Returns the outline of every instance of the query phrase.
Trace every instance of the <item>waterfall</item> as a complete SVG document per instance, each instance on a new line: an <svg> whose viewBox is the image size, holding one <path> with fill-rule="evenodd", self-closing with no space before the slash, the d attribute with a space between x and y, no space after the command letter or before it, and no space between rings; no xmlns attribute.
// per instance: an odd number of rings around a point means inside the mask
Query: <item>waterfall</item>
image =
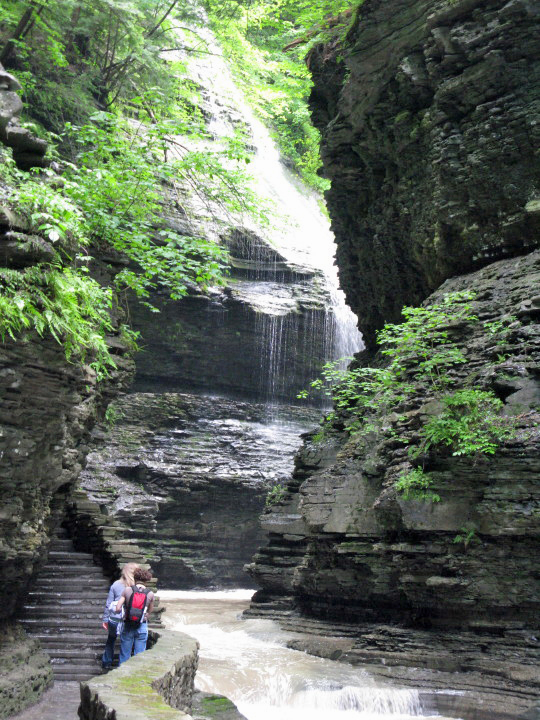
<svg viewBox="0 0 540 720"><path fill-rule="evenodd" d="M254 153L249 168L258 195L273 208L277 217L272 217L270 227L262 227L251 218L242 218L241 224L253 238L262 238L264 242L253 242L243 249L244 260L252 267L250 295L254 304L261 307L256 326L262 340L260 356L260 383L263 396L270 405L283 395L286 374L294 371L294 354L301 353L314 359L310 378L302 378L301 382L306 382L318 375L322 362L352 356L363 347L355 316L346 304L344 294L339 287L337 268L334 263L335 243L328 221L319 206L320 198L282 163L279 151L268 130L256 116L234 80L220 48L208 27L197 27L197 34L204 42L204 53L184 58L192 78L203 89L204 113L208 118L208 129L215 142L232 135L239 125L246 127ZM326 299L324 307L303 308L309 319L301 330L298 321L285 305L276 300L284 290L285 277L295 266L298 270L297 282L306 286L319 284ZM275 249L274 257L268 257L268 247Z"/></svg>

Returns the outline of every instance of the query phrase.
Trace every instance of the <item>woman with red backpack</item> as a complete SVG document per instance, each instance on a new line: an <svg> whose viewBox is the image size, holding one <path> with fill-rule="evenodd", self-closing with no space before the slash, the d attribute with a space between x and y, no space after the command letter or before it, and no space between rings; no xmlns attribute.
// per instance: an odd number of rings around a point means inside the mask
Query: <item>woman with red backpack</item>
<svg viewBox="0 0 540 720"><path fill-rule="evenodd" d="M138 654L146 649L148 634L148 616L153 609L154 599L154 593L146 587L145 583L151 581L152 575L149 570L138 568L134 572L134 585L125 589L117 604L117 612L125 605L125 613L122 630L120 636L120 652L119 665L129 659L132 654Z"/></svg>
<svg viewBox="0 0 540 720"><path fill-rule="evenodd" d="M122 611L117 608L117 603L123 592L128 587L134 586L134 572L139 566L135 563L128 563L123 566L120 579L114 582L110 588L105 605L102 621L102 628L108 632L108 636L105 648L102 657L102 668L106 671L111 669L113 661L115 643L121 627L122 615Z"/></svg>

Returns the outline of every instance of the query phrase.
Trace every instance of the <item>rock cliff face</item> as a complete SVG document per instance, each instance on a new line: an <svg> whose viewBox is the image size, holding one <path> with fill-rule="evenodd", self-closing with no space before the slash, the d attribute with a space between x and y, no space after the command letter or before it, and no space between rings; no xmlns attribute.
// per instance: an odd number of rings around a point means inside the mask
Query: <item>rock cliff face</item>
<svg viewBox="0 0 540 720"><path fill-rule="evenodd" d="M16 341L7 336L2 338L0 349L0 492L3 499L0 514L0 579L10 586L0 610L2 671L0 683L0 716L4 717L35 701L52 680L50 664L35 640L30 641L12 618L22 606L24 597L35 573L45 564L51 535L64 516L66 501L83 466L92 427L103 414L108 402L127 385L133 366L118 332L120 318L112 319L117 330L111 331L108 341L116 358L117 368L106 382L97 383L95 372L89 366L68 362L63 349L51 336L42 338L30 330ZM22 104L17 94L18 82L0 66L0 141L10 147L18 166L24 169L48 164L43 158L47 145L17 123ZM0 266L12 270L22 270L41 262L50 262L56 253L45 239L29 232L25 222L9 209L0 206ZM9 194L9 188L0 182L0 199ZM107 268L96 268L96 273L112 277Z"/></svg>
<svg viewBox="0 0 540 720"><path fill-rule="evenodd" d="M133 390L154 391L221 392L233 397L278 401L294 401L299 390L306 386L333 352L336 324L328 289L321 272L308 267L301 267L289 262L265 240L245 228L235 227L223 237L230 251L230 273L224 287L207 294L194 293L178 302L165 301L157 295L151 301L160 312L159 316L139 304L132 304L130 314L143 339L142 351L137 359L137 374ZM209 234L209 227L199 228L193 223L184 226L184 232Z"/></svg>
<svg viewBox="0 0 540 720"><path fill-rule="evenodd" d="M300 457L289 503L269 515L265 524L274 534L272 548L259 556L254 572L264 587L277 586L281 593L294 594L302 607L317 614L364 619L404 621L449 627L468 627L488 623L504 628L518 622L536 628L539 616L540 586L535 560L540 544L539 429L540 295L535 294L540 284L540 252L522 258L498 262L476 273L447 281L431 300L436 300L443 293L474 286L478 295L473 305L481 323L453 328L454 336L467 353L467 363L459 370L459 382L494 388L505 400L506 412L517 415L516 434L492 457L482 459L456 458L442 451L433 457L428 468L435 479L441 503L404 500L392 487L397 476L408 464L407 449L394 432L346 437L330 434L329 439L307 441ZM416 393L403 409L405 420L389 420L400 439L413 443L421 422L431 411L425 394ZM270 560L280 543L299 558L286 574L275 571ZM486 332L485 325L503 316L516 318L512 329L501 339ZM474 527L477 535L468 545L453 541L467 523Z"/></svg>
<svg viewBox="0 0 540 720"><path fill-rule="evenodd" d="M41 338L29 332L23 342L5 338L0 347L0 394L2 400L0 414L1 433L0 438L0 491L4 499L0 519L0 577L9 579L11 590L0 611L0 619L11 617L34 571L43 563L49 538L53 529L61 520L67 496L83 466L90 432L110 398L124 387L132 371L132 363L125 355L126 349L117 337L109 336L111 346L116 347L118 368L108 382L97 384L94 372L88 367L68 362L60 345L51 338ZM0 250L3 262L9 267L24 267L35 263L36 238L23 235L25 230L11 214L0 214Z"/></svg>
<svg viewBox="0 0 540 720"><path fill-rule="evenodd" d="M315 82L311 100L313 116L322 133L323 170L333 182L327 198L337 240L340 277L370 350L374 347L375 331L388 321L398 321L403 304L435 303L448 291L473 290L479 323L451 329L468 360L455 377L459 387L474 385L494 391L505 403L505 412L516 417L516 433L492 458L477 462L443 453L431 455L429 468L442 499L437 505L402 499L392 487L400 472L410 466L402 441L414 442L421 424L434 411L425 388L417 387L401 421L389 417L388 432L348 438L334 431L305 441L286 500L263 517L271 542L256 555L251 571L261 587L250 613L278 618L289 627L309 633L295 646L352 662L373 664L376 672L421 685L465 690L461 701L438 704L441 711L461 717L516 718L540 693L538 629L540 582L535 560L540 542L539 500L540 304L538 166L539 14L535 4L523 1L388 2L365 0L349 33L345 49L336 42L313 48L308 58ZM466 542L464 528L474 529Z"/></svg>
<svg viewBox="0 0 540 720"><path fill-rule="evenodd" d="M338 44L318 46L310 53L309 64L316 82L311 99L313 118L323 134L322 150L325 174L333 181L327 199L338 246L338 261L341 281L368 345L374 343L374 330L386 321L397 321L402 305L419 303L447 278L501 258L519 254L539 245L540 213L537 190L540 177L539 156L540 19L537 4L528 0L365 0L343 49Z"/></svg>
<svg viewBox="0 0 540 720"><path fill-rule="evenodd" d="M498 262L472 274L448 280L428 302L434 302L444 293L473 287L478 295L473 305L480 322L452 326L453 338L468 354L455 379L461 384L494 389L505 402L505 412L515 416L516 432L494 456L481 460L454 457L448 452L431 453L427 466L441 500L438 504L404 499L393 486L401 470L409 468L406 443L414 442L420 425L433 410L421 387L400 410L404 419L388 418L387 432L349 437L330 432L321 442L319 435L307 440L300 454L287 499L263 518L271 542L257 554L251 571L262 589L256 596L251 613L281 617L295 610L301 616L288 624L310 633L310 617L326 619L330 623L317 633L336 634L335 623L354 623L345 630L354 640L342 647L309 641L297 645L325 653L336 651L345 660L419 666L437 670L457 669L485 673L490 679L446 678L446 687L482 687L487 693L503 678L505 687L532 700L540 691L538 621L540 614L540 579L536 560L540 547L540 431L540 382L540 253ZM485 331L502 317L513 318L512 328L501 337ZM420 629L418 635L401 636L404 626ZM456 636L463 656L457 662Z"/></svg>
<svg viewBox="0 0 540 720"><path fill-rule="evenodd" d="M107 515L106 524L117 523L124 529L124 537L136 540L164 587L186 589L198 587L245 587L248 579L242 568L266 537L258 521L269 488L289 481L300 433L316 421L319 411L295 408L281 409L280 420L272 421L265 405L228 400L224 398L171 393L158 394L136 393L127 396L114 405L117 419L114 427L98 436L79 483L88 498L99 505Z"/></svg>

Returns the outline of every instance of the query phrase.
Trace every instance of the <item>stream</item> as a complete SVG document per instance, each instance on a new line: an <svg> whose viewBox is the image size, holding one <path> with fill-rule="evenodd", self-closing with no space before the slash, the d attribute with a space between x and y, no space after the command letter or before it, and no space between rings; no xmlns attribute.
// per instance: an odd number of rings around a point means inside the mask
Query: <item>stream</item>
<svg viewBox="0 0 540 720"><path fill-rule="evenodd" d="M197 690L225 695L235 703L247 720L366 720L407 720L417 718L445 720L441 716L423 714L420 693L415 690L383 686L372 678L367 671L347 664L319 658L285 647L290 634L281 630L274 621L259 619L242 619L241 614L248 606L253 590L236 590L222 592L160 591L160 598L166 603L165 624L168 629L185 632L200 642L199 668L196 679Z"/></svg>

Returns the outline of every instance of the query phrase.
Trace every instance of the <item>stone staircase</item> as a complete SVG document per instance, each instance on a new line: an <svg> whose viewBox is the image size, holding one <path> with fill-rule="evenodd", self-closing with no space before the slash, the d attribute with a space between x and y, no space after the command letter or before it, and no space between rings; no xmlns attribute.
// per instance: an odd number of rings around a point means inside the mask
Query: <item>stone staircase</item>
<svg viewBox="0 0 540 720"><path fill-rule="evenodd" d="M108 635L101 626L101 616L110 583L100 567L96 566L91 555L75 551L72 541L64 535L58 535L51 543L48 560L27 596L20 621L28 635L39 640L43 648L50 655L55 681L83 681L101 673L101 656Z"/></svg>

